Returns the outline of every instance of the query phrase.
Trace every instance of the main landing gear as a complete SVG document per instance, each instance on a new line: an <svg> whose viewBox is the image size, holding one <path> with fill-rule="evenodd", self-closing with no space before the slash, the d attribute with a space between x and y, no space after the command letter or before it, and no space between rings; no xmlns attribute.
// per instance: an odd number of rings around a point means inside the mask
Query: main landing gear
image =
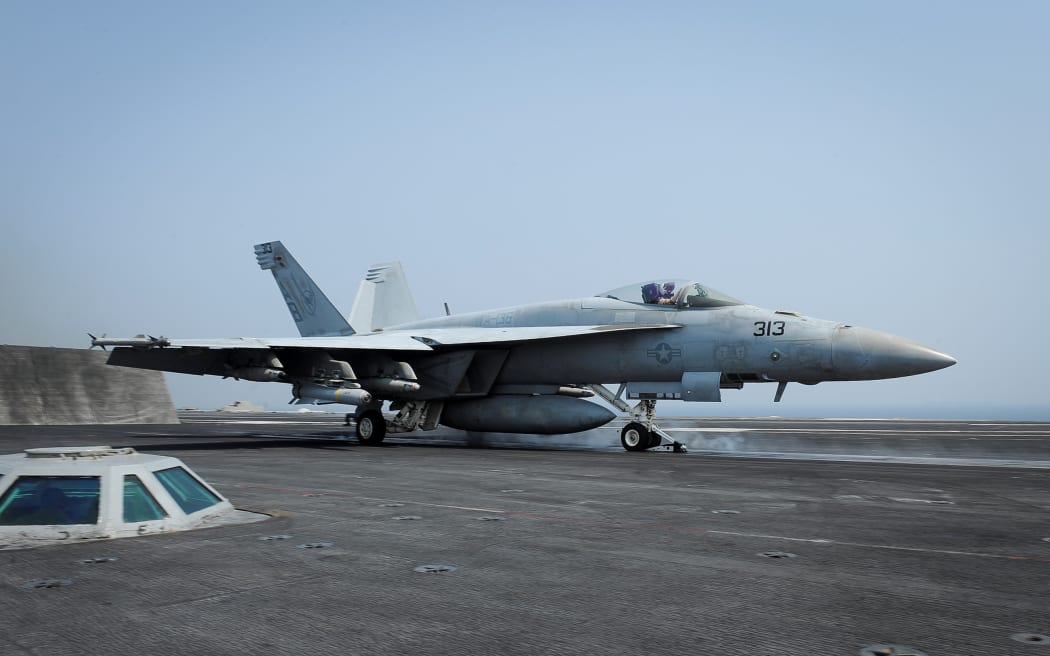
<svg viewBox="0 0 1050 656"><path fill-rule="evenodd" d="M414 431L420 429L426 431L435 429L438 425L443 406L440 402L424 401L393 401L389 409L398 411L396 415L388 420L382 413L383 401L375 398L371 403L365 406L358 406L355 412L346 414L345 423L349 427L351 419L355 419L357 440L364 445L380 445L387 435Z"/></svg>
<svg viewBox="0 0 1050 656"><path fill-rule="evenodd" d="M386 421L382 414L381 410L376 408L367 408L363 409L359 409L356 415L356 435L359 442L363 445L375 446L382 443L386 435L387 430Z"/></svg>

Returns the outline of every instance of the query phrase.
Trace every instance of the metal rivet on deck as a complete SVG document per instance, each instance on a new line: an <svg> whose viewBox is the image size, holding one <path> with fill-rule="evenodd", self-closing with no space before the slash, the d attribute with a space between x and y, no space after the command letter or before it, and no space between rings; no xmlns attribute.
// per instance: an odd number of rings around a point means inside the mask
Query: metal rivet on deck
<svg viewBox="0 0 1050 656"><path fill-rule="evenodd" d="M35 579L22 584L20 587L24 589L44 589L62 587L72 585L74 581L67 579Z"/></svg>
<svg viewBox="0 0 1050 656"><path fill-rule="evenodd" d="M297 545L297 548L304 549L320 549L329 547L333 546L333 543L327 542L318 542L314 543L308 543Z"/></svg>
<svg viewBox="0 0 1050 656"><path fill-rule="evenodd" d="M859 651L859 656L928 656L925 652L909 646L893 644L878 644L865 647Z"/></svg>
<svg viewBox="0 0 1050 656"><path fill-rule="evenodd" d="M289 539L293 537L292 535L284 534L278 534L274 535L259 536L256 540L263 541L267 541L284 540Z"/></svg>
<svg viewBox="0 0 1050 656"><path fill-rule="evenodd" d="M1050 645L1050 636L1042 634L1028 633L1015 633L1010 636L1013 640L1027 644L1034 645Z"/></svg>
<svg viewBox="0 0 1050 656"><path fill-rule="evenodd" d="M764 557L775 559L795 558L798 555L793 553L788 552L776 551L759 552L757 555Z"/></svg>
<svg viewBox="0 0 1050 656"><path fill-rule="evenodd" d="M456 565L438 564L430 564L426 565L421 565L414 568L414 572L427 573L442 573L455 571L458 569Z"/></svg>

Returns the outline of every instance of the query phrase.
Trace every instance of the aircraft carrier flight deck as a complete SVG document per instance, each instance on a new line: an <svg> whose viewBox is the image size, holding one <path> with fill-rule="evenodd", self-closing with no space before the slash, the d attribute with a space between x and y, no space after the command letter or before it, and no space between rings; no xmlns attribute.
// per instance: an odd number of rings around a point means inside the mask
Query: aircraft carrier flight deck
<svg viewBox="0 0 1050 656"><path fill-rule="evenodd" d="M178 457L241 509L270 514L268 521L187 532L2 551L0 637L4 654L684 654L1050 654L1050 424L980 421L725 419L662 420L662 425L690 451L627 453L619 445L620 422L587 433L554 438L468 435L448 429L389 438L381 447L360 446L339 415L180 413L182 425L0 427L0 454L41 446L105 444Z"/></svg>

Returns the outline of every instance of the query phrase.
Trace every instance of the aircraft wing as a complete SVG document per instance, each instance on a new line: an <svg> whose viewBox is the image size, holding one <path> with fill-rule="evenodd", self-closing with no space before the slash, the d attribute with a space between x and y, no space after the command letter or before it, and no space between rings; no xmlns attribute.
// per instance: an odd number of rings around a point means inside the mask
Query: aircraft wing
<svg viewBox="0 0 1050 656"><path fill-rule="evenodd" d="M681 327L677 324L618 324L611 325L511 327L495 328L424 328L326 337L175 339L139 336L132 338L94 338L91 345L115 347L108 360L111 365L190 374L240 377L252 380L280 380L309 377L319 364L325 367L333 358L350 360L365 366L370 362L411 359L420 376L429 378L427 387L436 394L451 394L459 388L461 378L476 357L480 363L486 357L493 358L491 371L486 368L486 379L490 384L505 356L477 355L479 347L636 331L665 330Z"/></svg>
<svg viewBox="0 0 1050 656"><path fill-rule="evenodd" d="M605 333L678 328L679 324L618 324L613 325L557 326L486 328L471 327L418 329L327 337L242 338L194 339L177 339L145 337L125 338L94 338L91 346L130 347L140 351L157 348L227 350L303 349L401 351L428 351L443 347L484 345L555 339Z"/></svg>

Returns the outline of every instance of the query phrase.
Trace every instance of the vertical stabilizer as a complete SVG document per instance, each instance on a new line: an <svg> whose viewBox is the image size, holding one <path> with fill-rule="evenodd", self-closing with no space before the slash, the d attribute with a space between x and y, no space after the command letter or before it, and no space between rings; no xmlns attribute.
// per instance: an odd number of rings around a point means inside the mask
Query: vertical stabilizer
<svg viewBox="0 0 1050 656"><path fill-rule="evenodd" d="M297 325L301 336L306 337L351 335L355 332L337 309L300 266L280 241L274 241L256 245L254 249L260 268L271 271L291 314Z"/></svg>
<svg viewBox="0 0 1050 656"><path fill-rule="evenodd" d="M365 279L360 283L353 307L350 314L350 323L362 330L372 331L407 322L418 320L418 313L400 262L395 261L373 265L369 269Z"/></svg>

